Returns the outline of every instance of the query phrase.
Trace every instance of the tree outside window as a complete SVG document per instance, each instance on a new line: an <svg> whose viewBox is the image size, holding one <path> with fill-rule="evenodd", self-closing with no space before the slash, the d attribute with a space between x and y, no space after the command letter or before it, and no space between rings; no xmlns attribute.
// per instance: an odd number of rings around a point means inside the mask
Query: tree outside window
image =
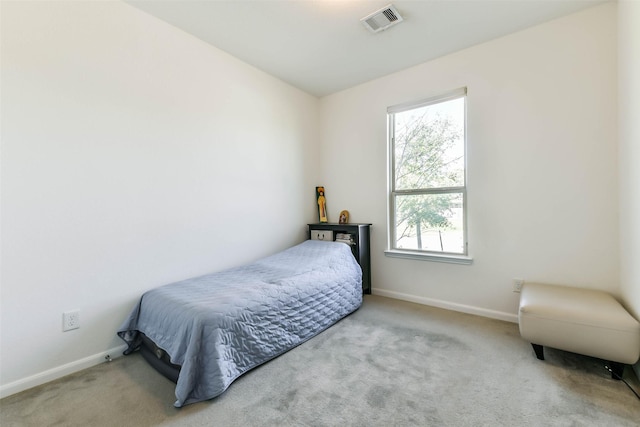
<svg viewBox="0 0 640 427"><path fill-rule="evenodd" d="M467 255L465 222L466 211L465 152L465 111L466 89L408 106L391 107L389 111L390 161L390 249Z"/></svg>

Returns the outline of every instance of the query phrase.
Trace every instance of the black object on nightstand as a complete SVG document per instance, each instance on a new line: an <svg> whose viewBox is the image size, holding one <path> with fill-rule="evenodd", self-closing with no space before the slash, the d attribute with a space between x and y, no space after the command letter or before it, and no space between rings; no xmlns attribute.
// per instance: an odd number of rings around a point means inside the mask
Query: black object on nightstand
<svg viewBox="0 0 640 427"><path fill-rule="evenodd" d="M371 224L349 223L350 224L327 223L317 223L313 224L308 224L309 230L309 238L316 234L316 239L325 240L317 237L318 231L321 237L325 237L324 231L332 231L332 237L329 232L326 237L335 241L340 234L347 234L351 236L352 243L351 246L353 254L362 269L362 281L363 293L367 294L371 294L370 252L370 230Z"/></svg>

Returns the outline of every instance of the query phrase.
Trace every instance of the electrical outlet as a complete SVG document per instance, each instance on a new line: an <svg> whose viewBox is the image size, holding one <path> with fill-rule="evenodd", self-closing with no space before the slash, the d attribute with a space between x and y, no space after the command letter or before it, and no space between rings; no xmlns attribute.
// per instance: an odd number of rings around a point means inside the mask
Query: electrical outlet
<svg viewBox="0 0 640 427"><path fill-rule="evenodd" d="M74 311L63 312L63 332L64 332L80 328L80 310L72 310Z"/></svg>
<svg viewBox="0 0 640 427"><path fill-rule="evenodd" d="M521 292L524 283L524 279L516 278L514 278L513 281L513 292L517 292L517 293Z"/></svg>

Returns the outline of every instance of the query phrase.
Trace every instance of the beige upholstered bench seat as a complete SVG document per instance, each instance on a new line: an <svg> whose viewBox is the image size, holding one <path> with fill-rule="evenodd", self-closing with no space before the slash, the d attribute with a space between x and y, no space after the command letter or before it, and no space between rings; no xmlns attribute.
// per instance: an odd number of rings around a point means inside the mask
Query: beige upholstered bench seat
<svg viewBox="0 0 640 427"><path fill-rule="evenodd" d="M603 359L612 363L612 367L619 376L625 364L634 364L640 358L640 323L630 315L620 303L611 295L602 291L534 283L525 283L521 292L519 312L519 327L521 336L532 344L538 358L544 360L543 346L550 347Z"/></svg>

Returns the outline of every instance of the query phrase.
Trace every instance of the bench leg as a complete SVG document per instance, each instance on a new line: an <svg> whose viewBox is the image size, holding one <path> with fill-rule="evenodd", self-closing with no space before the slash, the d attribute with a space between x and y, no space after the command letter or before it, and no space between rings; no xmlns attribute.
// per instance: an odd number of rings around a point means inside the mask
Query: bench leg
<svg viewBox="0 0 640 427"><path fill-rule="evenodd" d="M536 344L532 343L532 346L536 355L537 359L542 360L544 360L544 353L543 346L541 345Z"/></svg>
<svg viewBox="0 0 640 427"><path fill-rule="evenodd" d="M609 365L612 379L620 380L622 377L624 369L624 364L616 362L609 362Z"/></svg>

